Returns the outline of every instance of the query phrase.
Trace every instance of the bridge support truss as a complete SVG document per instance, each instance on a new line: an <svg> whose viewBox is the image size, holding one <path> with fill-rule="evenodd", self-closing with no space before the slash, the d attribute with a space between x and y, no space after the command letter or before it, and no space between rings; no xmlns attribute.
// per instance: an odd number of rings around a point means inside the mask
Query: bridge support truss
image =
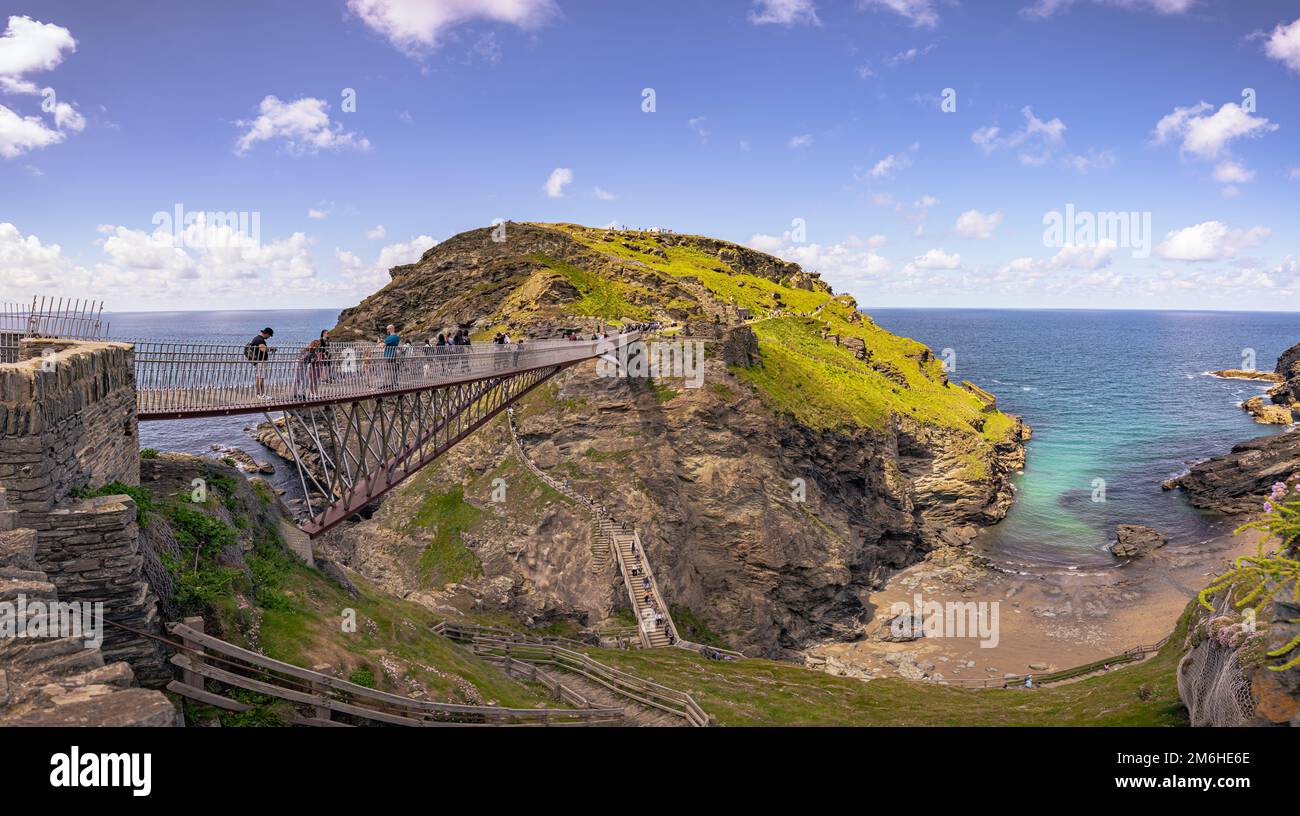
<svg viewBox="0 0 1300 816"><path fill-rule="evenodd" d="M570 365L566 363L364 400L283 410L280 420L266 417L284 445L292 454L306 501L306 516L298 525L313 539L344 521L415 473L530 391Z"/></svg>

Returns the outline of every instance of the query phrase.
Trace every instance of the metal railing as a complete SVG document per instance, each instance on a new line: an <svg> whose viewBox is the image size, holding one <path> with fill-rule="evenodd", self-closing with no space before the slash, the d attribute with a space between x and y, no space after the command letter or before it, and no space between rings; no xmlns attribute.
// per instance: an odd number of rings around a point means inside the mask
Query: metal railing
<svg viewBox="0 0 1300 816"><path fill-rule="evenodd" d="M268 344L264 348L231 344L179 343L134 341L138 413L141 419L166 419L251 413L344 402L423 390L447 384L476 381L550 366L570 364L615 351L621 343L632 342L638 335L628 334L595 341L539 341L507 345L459 346L410 345L395 347L352 343Z"/></svg>
<svg viewBox="0 0 1300 816"><path fill-rule="evenodd" d="M102 318L103 304L99 301L81 299L36 297L29 306L10 303L0 303L0 363L18 362L20 341L25 338L53 338L90 340L99 339L109 326Z"/></svg>

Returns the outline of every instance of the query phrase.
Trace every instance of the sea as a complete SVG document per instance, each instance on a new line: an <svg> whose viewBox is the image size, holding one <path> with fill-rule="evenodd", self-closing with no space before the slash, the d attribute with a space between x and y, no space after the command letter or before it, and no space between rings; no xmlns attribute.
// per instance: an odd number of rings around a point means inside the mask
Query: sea
<svg viewBox="0 0 1300 816"><path fill-rule="evenodd" d="M1156 527L1175 544L1194 545L1231 532L1231 522L1192 507L1178 491L1161 491L1160 482L1186 471L1191 463L1228 451L1235 443L1282 429L1254 423L1239 404L1267 390L1267 383L1211 378L1208 371L1253 365L1271 371L1279 354L1300 339L1300 314L1247 312L934 309L866 309L882 328L923 342L952 365L951 380L970 380L997 395L1001 409L1021 416L1033 429L1024 471L1014 477L1016 500L1006 519L982 532L978 545L985 554L1008 569L1081 568L1111 564L1106 548L1118 523L1140 523ZM308 341L336 323L339 310L126 312L109 315L113 338L244 343L265 326L273 327L277 341ZM222 419L144 423L140 432L142 447L210 455L214 446L240 446L258 458L273 458L244 432L260 417L241 416ZM289 479L291 468L279 462L276 483Z"/></svg>

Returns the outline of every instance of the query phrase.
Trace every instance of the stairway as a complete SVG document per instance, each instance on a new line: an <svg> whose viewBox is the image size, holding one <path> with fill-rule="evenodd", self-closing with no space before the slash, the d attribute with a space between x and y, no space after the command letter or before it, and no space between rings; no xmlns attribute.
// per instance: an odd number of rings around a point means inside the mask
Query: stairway
<svg viewBox="0 0 1300 816"><path fill-rule="evenodd" d="M673 628L670 614L658 588L647 558L640 545L636 532L603 516L600 523L603 535L616 550L629 594L629 598L641 632L643 644L650 648L666 647L671 645L668 634ZM656 611L663 616L663 624L655 625ZM647 594L653 602L647 602Z"/></svg>

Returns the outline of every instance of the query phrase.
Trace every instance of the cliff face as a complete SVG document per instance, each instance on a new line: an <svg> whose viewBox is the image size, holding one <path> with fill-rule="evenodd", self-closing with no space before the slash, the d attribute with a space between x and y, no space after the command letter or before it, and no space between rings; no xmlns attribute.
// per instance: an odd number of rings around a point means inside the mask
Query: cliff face
<svg viewBox="0 0 1300 816"><path fill-rule="evenodd" d="M338 332L366 336L389 321L414 340L463 325L480 341L499 331L536 338L572 328L588 333L621 321L662 321L662 340L706 340L702 388L679 379L599 378L594 362L573 368L524 400L517 412L519 432L530 459L637 526L665 594L746 653L782 655L814 639L857 637L871 615L861 599L891 571L915 562L936 547L959 546L1006 513L1013 496L1006 477L1023 465L1024 427L982 390L950 384L930 349L882 330L812 273L762 253L712 238L605 231L565 225L508 224L501 244L485 229L459 235L430 250L416 265L394 269L391 284L341 316ZM328 547L363 570L383 573L390 590L431 593L434 603L474 602L522 611L537 621L559 614L599 623L620 597L611 573L592 569L585 516L518 468L504 421L487 426L431 470L399 489L372 520L332 535ZM452 528L478 565L451 576L419 569L420 554L447 546L443 531ZM427 496L452 496L441 512L420 514ZM506 501L492 501L491 486L498 477L509 485ZM461 499L473 512L452 508Z"/></svg>

